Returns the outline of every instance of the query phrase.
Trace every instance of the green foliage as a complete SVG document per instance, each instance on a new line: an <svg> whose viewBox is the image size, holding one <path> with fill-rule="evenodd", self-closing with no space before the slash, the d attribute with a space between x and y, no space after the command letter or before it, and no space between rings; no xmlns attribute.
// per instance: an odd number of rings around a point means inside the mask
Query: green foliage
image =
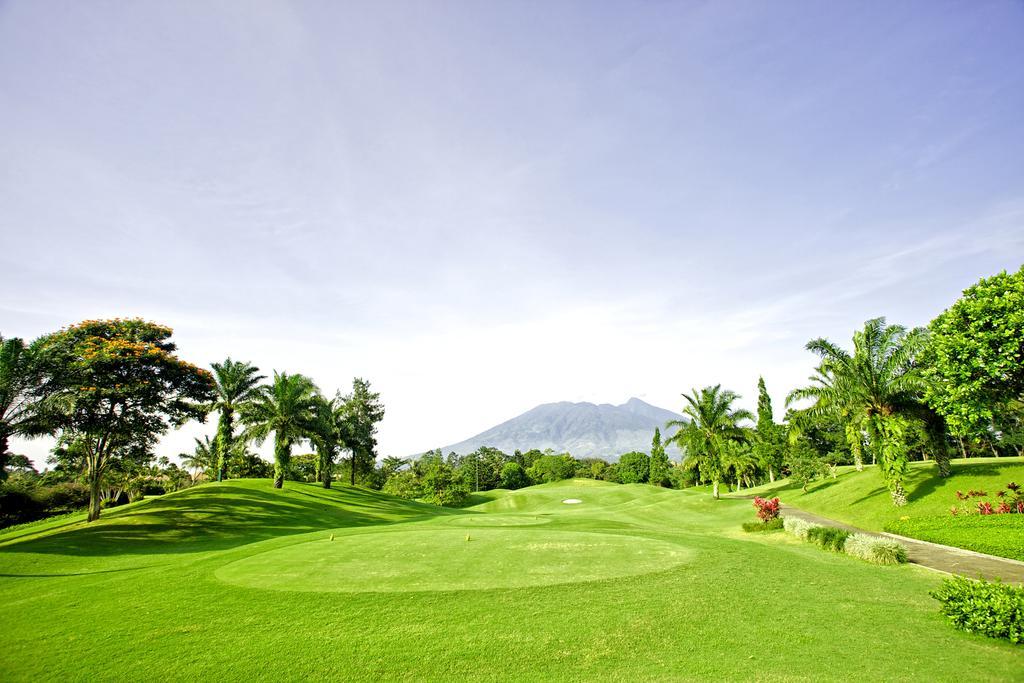
<svg viewBox="0 0 1024 683"><path fill-rule="evenodd" d="M502 467L500 479L501 488L509 489L513 490L523 488L530 485L530 479L527 473L519 463L513 462L508 462Z"/></svg>
<svg viewBox="0 0 1024 683"><path fill-rule="evenodd" d="M53 429L60 432L60 444L82 459L91 491L90 520L99 517L101 479L112 464L125 459L145 460L157 438L172 425L178 426L191 419L203 420L215 386L210 373L177 358L170 328L137 319L87 320L33 342L33 351L44 369L45 405L40 410Z"/></svg>
<svg viewBox="0 0 1024 683"><path fill-rule="evenodd" d="M806 538L810 542L815 543L825 549L837 552L842 552L846 541L851 533L837 527L825 526L820 526L808 529Z"/></svg>
<svg viewBox="0 0 1024 683"><path fill-rule="evenodd" d="M764 532L780 530L784 529L784 519L781 517L777 517L767 522L758 521L754 522L743 522L742 527L745 532Z"/></svg>
<svg viewBox="0 0 1024 683"><path fill-rule="evenodd" d="M944 579L941 586L929 594L941 603L940 612L950 620L956 628L969 632L982 634L989 637L1006 639L1015 644L1024 643L1024 588L1004 584L997 582L977 581L958 576Z"/></svg>
<svg viewBox="0 0 1024 683"><path fill-rule="evenodd" d="M946 418L953 433L962 436L984 435L1005 405L1024 396L1024 266L1015 273L1003 272L980 281L963 292L963 296L930 324L929 364L928 373L933 381L929 383L928 399L930 404Z"/></svg>
<svg viewBox="0 0 1024 683"><path fill-rule="evenodd" d="M671 476L671 472L672 466L661 440L660 429L656 427L652 442L650 461L650 466L649 483L657 486L668 487L672 487Z"/></svg>
<svg viewBox="0 0 1024 683"><path fill-rule="evenodd" d="M920 327L909 331L901 325L889 325L883 317L867 321L853 336L854 351L850 353L824 338L813 339L806 347L822 359L809 386L790 392L787 402L809 399L816 401L806 412L810 414L828 414L843 421L857 467L862 468L863 434L867 434L870 445L881 461L894 505L899 506L907 503L902 481L907 453L904 437L907 419L932 420L931 413L923 401L928 382L923 373L920 358L926 339L926 331ZM944 447L934 453L942 475L948 474L948 455ZM793 426L799 432L800 422L797 418Z"/></svg>
<svg viewBox="0 0 1024 683"><path fill-rule="evenodd" d="M814 447L805 439L799 438L787 449L786 464L790 472L790 480L806 491L809 483L825 476L828 470L827 464Z"/></svg>
<svg viewBox="0 0 1024 683"><path fill-rule="evenodd" d="M844 550L847 554L875 564L886 565L902 564L907 562L907 555L906 548L901 544L895 541L865 534L854 533L848 536L845 541Z"/></svg>
<svg viewBox="0 0 1024 683"><path fill-rule="evenodd" d="M388 477L383 486L382 491L387 494L410 500L420 499L424 496L424 492L417 476L412 470L403 470L395 473Z"/></svg>
<svg viewBox="0 0 1024 683"><path fill-rule="evenodd" d="M246 427L243 438L262 444L272 432L274 436L274 488L281 488L290 464L292 446L294 442L308 437L314 430L315 412L319 397L319 391L310 378L302 375L274 371L273 384L261 386L247 403L240 407L241 418Z"/></svg>
<svg viewBox="0 0 1024 683"><path fill-rule="evenodd" d="M265 377L259 374L259 369L249 363L233 361L229 356L224 362L210 364L213 370L215 401L210 405L210 409L218 413L218 424L214 447L216 459L216 477L219 482L227 477L232 458L238 452L235 440L235 419L240 406L255 396L259 384Z"/></svg>
<svg viewBox="0 0 1024 683"><path fill-rule="evenodd" d="M470 486L446 463L442 462L432 465L423 475L420 484L423 492L422 500L437 505L449 507L457 507L465 503L470 494Z"/></svg>
<svg viewBox="0 0 1024 683"><path fill-rule="evenodd" d="M41 386L43 379L35 348L26 346L21 338L4 339L0 334L0 482L6 479L8 472L7 459L10 455L8 451L9 438L16 435L27 436L40 435L49 431L49 426L39 420L38 413Z"/></svg>
<svg viewBox="0 0 1024 683"><path fill-rule="evenodd" d="M385 411L378 392L373 392L367 380L356 377L353 381L353 390L343 398L343 412L347 426L345 430L343 444L351 453L349 473L351 484L355 484L358 476L366 475L373 470L376 459L376 435L377 425L383 420Z"/></svg>
<svg viewBox="0 0 1024 683"><path fill-rule="evenodd" d="M574 478L576 467L575 460L568 454L552 455L543 455L535 460L527 473L533 483L547 483Z"/></svg>
<svg viewBox="0 0 1024 683"><path fill-rule="evenodd" d="M774 422L773 410L771 399L767 391L763 377L759 377L758 384L758 399L756 427L752 439L752 456L761 469L767 472L771 481L775 481L775 476L781 472L785 451L785 430Z"/></svg>
<svg viewBox="0 0 1024 683"><path fill-rule="evenodd" d="M13 479L0 485L0 528L79 510L88 505L89 499L89 490L86 486L71 482L59 483L51 486L35 485Z"/></svg>
<svg viewBox="0 0 1024 683"><path fill-rule="evenodd" d="M650 470L650 459L647 454L640 452L631 452L622 455L619 460L618 474L621 482L625 484L632 483L644 483L648 481Z"/></svg>
<svg viewBox="0 0 1024 683"><path fill-rule="evenodd" d="M726 442L746 439L746 430L738 424L744 420L753 419L753 415L745 409L734 409L733 404L741 397L733 391L722 390L720 384L682 395L686 403L683 413L689 420L671 421L668 425L679 429L667 443L677 443L684 451L686 460L696 466L702 479L713 482L713 496L719 498L719 484L725 473L722 457Z"/></svg>

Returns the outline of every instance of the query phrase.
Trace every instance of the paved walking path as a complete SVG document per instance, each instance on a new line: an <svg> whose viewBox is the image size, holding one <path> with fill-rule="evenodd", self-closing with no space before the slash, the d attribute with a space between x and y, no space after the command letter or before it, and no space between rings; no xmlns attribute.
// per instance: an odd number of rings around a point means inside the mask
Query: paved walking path
<svg viewBox="0 0 1024 683"><path fill-rule="evenodd" d="M999 557L882 532L876 532L864 530L783 504L781 508L784 516L794 517L823 525L837 527L853 532L888 538L898 541L906 547L909 561L930 568L949 573L962 575L971 578L984 578L990 580L1001 578L1004 582L1024 585L1024 562Z"/></svg>

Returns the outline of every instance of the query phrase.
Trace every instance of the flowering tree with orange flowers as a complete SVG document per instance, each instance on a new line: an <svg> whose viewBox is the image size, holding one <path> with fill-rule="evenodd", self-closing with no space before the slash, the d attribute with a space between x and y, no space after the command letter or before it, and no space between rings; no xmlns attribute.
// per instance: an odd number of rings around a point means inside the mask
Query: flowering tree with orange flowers
<svg viewBox="0 0 1024 683"><path fill-rule="evenodd" d="M101 480L108 468L119 460L149 453L157 438L172 425L179 426L191 419L204 420L206 407L213 395L213 380L210 373L175 356L176 345L170 341L171 328L139 319L113 319L109 320L87 320L36 340L33 344L45 369L45 379L40 393L46 397L41 412L59 438L61 445L80 455L90 490L89 522L99 518Z"/></svg>

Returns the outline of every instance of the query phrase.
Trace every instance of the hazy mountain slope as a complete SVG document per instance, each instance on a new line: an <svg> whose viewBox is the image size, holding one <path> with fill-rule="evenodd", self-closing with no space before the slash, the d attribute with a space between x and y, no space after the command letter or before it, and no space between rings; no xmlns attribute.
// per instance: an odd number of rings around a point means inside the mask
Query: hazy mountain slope
<svg viewBox="0 0 1024 683"><path fill-rule="evenodd" d="M540 405L520 415L461 442L441 448L443 452L469 453L482 446L495 447L507 453L534 448L542 450L550 448L558 452L568 452L577 457L599 457L613 460L622 454L634 450L649 452L655 426L661 428L664 440L667 436L664 423L682 417L672 412L652 405L636 398L632 398L622 405L562 402ZM678 451L670 448L669 453L678 455Z"/></svg>

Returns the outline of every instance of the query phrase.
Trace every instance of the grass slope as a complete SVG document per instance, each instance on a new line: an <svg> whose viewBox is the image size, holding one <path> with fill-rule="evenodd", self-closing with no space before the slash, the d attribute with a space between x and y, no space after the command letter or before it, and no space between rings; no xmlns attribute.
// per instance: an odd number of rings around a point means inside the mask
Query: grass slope
<svg viewBox="0 0 1024 683"><path fill-rule="evenodd" d="M1020 674L1020 648L952 630L927 594L941 577L919 567L880 568L776 535L745 535L735 529L752 516L749 501L712 501L708 495L643 486L564 482L495 495L471 509L452 512L347 487L330 491L291 482L276 492L267 481L236 481L199 487L110 514L94 525L66 524L0 543L0 621L5 627L5 646L0 653L0 680L304 680L308 679L475 680L713 679L746 680L963 680L1012 680ZM569 497L584 501L571 507L560 502Z"/></svg>
<svg viewBox="0 0 1024 683"><path fill-rule="evenodd" d="M1024 486L1024 461L1020 458L985 458L952 461L953 476L943 480L936 475L934 463L912 462L906 481L908 504L901 508L894 507L887 489L877 468L870 466L858 473L851 467L841 468L840 476L811 483L805 493L797 485L786 480L739 492L735 496L778 496L785 504L866 529L897 533L924 540L965 548L1024 561L1024 515L975 516L954 516L949 513L951 505L964 506L956 497L956 491L983 490L990 495L989 500L997 500L995 494L1013 480Z"/></svg>

